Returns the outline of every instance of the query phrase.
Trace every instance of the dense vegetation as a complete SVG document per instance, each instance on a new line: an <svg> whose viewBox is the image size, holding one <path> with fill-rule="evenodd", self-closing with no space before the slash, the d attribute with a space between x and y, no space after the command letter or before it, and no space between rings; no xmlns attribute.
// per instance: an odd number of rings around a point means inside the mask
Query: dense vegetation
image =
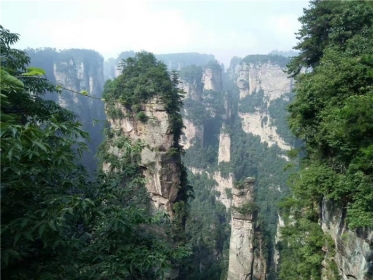
<svg viewBox="0 0 373 280"><path fill-rule="evenodd" d="M322 262L325 254L323 246L329 246L331 251L333 246L318 224L321 201L327 199L342 210L349 228L358 230L367 227L373 227L373 111L372 105L373 97L373 44L373 3L368 1L312 1L300 19L302 26L298 34L299 42L295 48L300 51L299 55L293 58L287 72L296 78L296 95L289 109L289 121L292 132L304 142L306 154L301 166L301 171L292 177L292 197L283 203L283 214L287 225L283 230L283 240L281 244L280 279L321 279ZM330 271L329 279L337 278L338 271Z"/></svg>
<svg viewBox="0 0 373 280"><path fill-rule="evenodd" d="M168 115L169 126L167 132L173 136L172 147L162 156L164 162L173 161L180 171L180 186L175 186L178 190L178 195L175 202L173 210L176 216L173 221L173 226L172 230L173 240L180 244L185 244L184 231L184 226L187 213L187 200L191 193L191 187L188 185L185 168L181 162L180 156L183 150L180 144L179 144L183 126L183 121L180 112L182 104L181 99L183 95L181 90L177 87L179 82L177 74L173 71L169 73L164 63L157 60L152 53L140 52L134 56L122 61L121 66L122 74L112 81L108 80L105 86L103 96L106 102L107 113L109 118L113 122L126 118L138 120L141 122L147 122L148 118L143 111L145 104L155 98L160 98ZM105 131L105 140L101 148L102 164L109 166L112 171L119 172L126 166L122 166L120 159L124 149L124 154L127 149L125 133L121 129L117 131L113 128L108 127ZM122 114L113 114L113 112L119 112ZM118 152L112 152L116 147ZM142 145L146 145L146 143L138 143Z"/></svg>
<svg viewBox="0 0 373 280"><path fill-rule="evenodd" d="M270 102L266 99L262 90L243 99L239 100L239 90L229 70L228 73L223 73L223 93L200 90L196 87L198 93L184 100L185 118L189 120L203 131L203 135L196 136L192 145L186 152L184 159L186 166L203 170L202 174L189 175L195 189L195 199L191 200L191 212L190 217L195 220L187 220L187 234L192 235L189 229L200 228L199 242L192 238L193 252L193 279L225 279L226 275L229 234L225 233L229 230L230 211L226 212L225 208L218 200L221 194L213 190L217 183L211 178L215 172L219 172L222 177L228 178L231 173L237 181L243 180L249 176L256 177L255 193L257 202L254 207L251 203L246 206L248 211L259 208L258 220L256 227L260 239L255 240L255 251L259 242L266 247L264 254L267 259L270 268L274 268L273 259L274 240L277 227L277 203L289 194L287 183L290 171L283 171L288 163L283 157L284 152L276 146L270 147L260 141L260 137L245 133L238 112L261 112L269 114L271 121L271 125L276 125L278 133L289 143L295 143L295 138L290 133L286 119L286 107L290 101L291 94L284 95L284 97ZM231 161L218 163L219 136L222 132L230 134L231 140ZM190 84L196 83L202 79L202 69L211 67L207 65L202 68L191 66L183 68L180 72L180 77ZM207 242L214 231L219 231L222 235L215 243ZM232 189L226 189L225 194L232 199ZM275 274L273 270L269 274L270 279L275 279ZM221 225L217 227L215 220L219 216ZM237 58L233 63L233 67L242 60ZM268 63L268 57L261 57L263 62ZM210 69L216 67L215 63Z"/></svg>
<svg viewBox="0 0 373 280"><path fill-rule="evenodd" d="M227 275L230 229L230 214L222 203L218 201L219 193L213 190L217 183L210 175L219 170L218 159L219 136L223 121L225 93L211 90L203 90L202 78L203 70L210 67L221 74L221 68L214 60L202 67L193 65L182 68L180 72L180 79L192 85L196 85L194 94L184 99L184 117L193 123L203 133L193 139L193 146L186 150L183 159L184 164L188 167L203 170L201 174L188 173L188 178L194 189L194 198L189 199L190 207L190 213L186 223L186 229L187 239L192 247L193 253L189 260L188 267L182 271L182 279L226 279Z"/></svg>
<svg viewBox="0 0 373 280"><path fill-rule="evenodd" d="M84 168L77 164L79 154L85 146L82 140L88 138L88 134L81 130L81 125L72 113L53 102L42 98L46 92L54 92L56 87L44 78L44 69L27 66L30 60L26 53L10 47L18 40L18 36L0 26L1 68L1 200L2 279L158 279L180 262L182 257L187 255L185 248L175 245L168 236L155 230L158 227L171 227L166 216L151 216L147 210L148 198L144 189L144 181L139 170L138 161L141 144L132 145L125 139L117 144L127 148L117 163L120 168L118 172L100 173L95 181L88 181Z"/></svg>
<svg viewBox="0 0 373 280"><path fill-rule="evenodd" d="M194 198L190 199L190 212L186 224L186 236L189 243L192 247L193 253L187 261L187 264L181 272L181 279L217 279L225 280L227 276L229 244L230 230L229 219L230 221L230 212L227 212L225 207L216 197L218 194L212 189L217 183L205 173L199 174L194 174L190 172L188 178L194 189Z"/></svg>

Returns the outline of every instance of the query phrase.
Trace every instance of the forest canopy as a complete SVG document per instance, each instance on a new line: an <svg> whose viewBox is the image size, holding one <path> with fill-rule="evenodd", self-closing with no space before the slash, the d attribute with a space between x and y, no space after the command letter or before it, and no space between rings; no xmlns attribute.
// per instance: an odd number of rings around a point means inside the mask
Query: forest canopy
<svg viewBox="0 0 373 280"><path fill-rule="evenodd" d="M319 225L320 205L326 201L332 202L341 212L350 229L361 230L373 227L373 67L373 3L369 1L311 1L300 20L302 26L298 34L299 41L295 48L300 53L288 64L288 73L296 79L296 94L289 108L289 122L291 130L304 144L305 157L302 161L300 172L294 174L290 181L293 195L282 203L282 214L288 225L282 230L283 240L280 245L282 254L280 261L280 279L321 279L322 267L326 265L331 273L328 279L337 279L338 275L334 261L322 263L326 254L322 248L328 247L333 256L334 244L323 232Z"/></svg>
<svg viewBox="0 0 373 280"><path fill-rule="evenodd" d="M55 86L47 80L43 69L29 66L30 60L25 52L11 48L18 41L19 36L0 26L1 68L1 199L2 276L5 279L156 279L161 278L189 252L184 246L175 246L169 237L154 231L151 227L160 226L166 228L171 225L167 217L150 215L147 208L148 198L138 162L133 160L142 149L127 142L128 154L123 155L123 170L115 173L99 173L94 181L89 181L83 167L78 164L81 152L85 147L82 141L90 136L81 129L81 125L73 114L52 101L42 99L45 92L58 92Z"/></svg>

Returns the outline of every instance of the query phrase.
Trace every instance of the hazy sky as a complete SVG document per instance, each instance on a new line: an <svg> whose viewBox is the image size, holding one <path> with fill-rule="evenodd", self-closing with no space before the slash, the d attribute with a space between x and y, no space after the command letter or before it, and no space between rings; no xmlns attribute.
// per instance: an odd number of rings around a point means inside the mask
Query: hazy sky
<svg viewBox="0 0 373 280"><path fill-rule="evenodd" d="M21 38L20 43L15 46L21 48L53 47L58 49L71 48L84 48L93 49L101 53L105 58L116 57L121 51L132 50L137 51L144 50L156 53L195 52L214 54L219 61L228 63L233 56L245 56L249 54L265 54L275 49L280 50L289 50L295 45L296 41L294 33L300 28L297 18L303 14L303 8L308 7L308 1L159 1L120 0L62 1L0 1L1 14L0 23L12 32L19 33Z"/></svg>

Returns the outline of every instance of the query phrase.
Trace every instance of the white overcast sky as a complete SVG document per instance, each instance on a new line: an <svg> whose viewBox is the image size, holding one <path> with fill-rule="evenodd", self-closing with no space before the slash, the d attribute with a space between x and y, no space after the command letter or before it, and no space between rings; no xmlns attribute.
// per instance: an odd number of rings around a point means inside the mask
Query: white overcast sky
<svg viewBox="0 0 373 280"><path fill-rule="evenodd" d="M51 47L58 49L77 48L84 48L93 49L101 53L105 58L116 57L120 52L131 50L137 51L144 50L156 53L195 52L213 54L220 61L227 64L233 56L245 56L249 54L265 54L275 49L286 51L291 49L296 43L295 33L300 27L298 19L308 5L308 1L179 1L100 0L82 1L19 1L15 0L7 1L1 0L0 5L1 14L0 23L5 28L20 35L20 42L15 46L22 49L26 48Z"/></svg>

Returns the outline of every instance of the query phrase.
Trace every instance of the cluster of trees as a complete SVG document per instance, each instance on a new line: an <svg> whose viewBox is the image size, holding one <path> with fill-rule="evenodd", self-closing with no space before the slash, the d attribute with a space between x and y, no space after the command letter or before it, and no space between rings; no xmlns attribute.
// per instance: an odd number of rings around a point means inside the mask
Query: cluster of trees
<svg viewBox="0 0 373 280"><path fill-rule="evenodd" d="M185 165L205 170L210 174L220 171L222 176L227 178L232 172L236 181L242 180L249 176L257 177L255 192L257 205L259 209L257 229L261 231L261 237L265 244L266 249L265 256L268 260L269 267L273 267L274 241L277 228L277 203L289 194L287 182L290 171L283 171L288 163L280 156L285 153L276 146L270 147L260 141L260 137L245 133L242 129L242 123L238 112L253 112L260 111L269 113L281 136L288 136L288 140L293 142L295 138L291 137L286 119L286 107L290 101L287 97L272 103L266 101L262 90L257 93L240 100L238 88L228 73L223 73L223 93L201 92L200 100L195 100L188 98L184 100L184 109L187 113L185 117L198 126L202 126L204 133L203 140L196 138L192 147L186 150L184 159ZM191 201L191 217L195 217L193 221L187 220L187 229L192 225L201 229L201 238L198 244L194 244L194 263L206 268L206 271L213 271L222 277L226 277L227 252L224 246L229 246L229 234L216 243L202 243L201 240L208 240L208 230L224 232L224 228L229 228L230 215L220 219L223 224L216 226L214 222L216 217L210 213L223 217L225 207L217 201L219 194L211 190L216 183L203 174L203 176L190 174L196 194L195 199ZM221 132L229 133L231 140L231 162L218 163L219 136ZM191 83L196 83L201 79L202 73L200 67L184 67L180 72L181 77ZM290 60L284 57L276 59L272 56L249 56L254 63L268 63L268 61L279 63L283 66ZM223 255L218 262L211 252L213 249ZM223 119L225 102L228 104L230 115ZM194 275L202 278L208 274L196 271ZM209 115L208 108L213 108L216 113L213 117ZM275 278L275 272L272 270L269 277ZM227 195L232 196L228 189ZM222 132L223 122L225 128ZM210 100L213 95L215 100ZM199 223L204 220L204 224Z"/></svg>
<svg viewBox="0 0 373 280"><path fill-rule="evenodd" d="M190 172L188 175L188 179L193 186L194 193L194 197L189 200L190 207L188 217L186 221L186 237L194 253L186 260L186 264L180 272L181 279L219 279L223 280L227 279L228 260L229 250L230 226L229 222L230 218L230 212L227 212L225 207L217 198L217 193L212 190L217 183L205 172L201 174L194 174Z"/></svg>
<svg viewBox="0 0 373 280"><path fill-rule="evenodd" d="M0 26L1 70L1 196L1 223L2 255L1 260L2 278L8 279L160 279L190 253L185 247L175 245L167 234L161 233L153 229L159 227L169 227L170 223L167 217L150 215L147 208L148 198L144 189L144 180L139 171L138 160L141 146L131 144L125 139L119 144L128 148L119 160L120 168L118 172L98 173L95 180L89 181L83 167L78 164L80 154L85 147L83 140L89 138L88 134L81 129L81 125L73 114L50 100L43 99L43 94L50 92L60 93L59 89L47 80L43 69L28 66L30 59L25 52L11 48L13 44L18 41L19 37ZM169 77L165 77L165 82L172 83Z"/></svg>
<svg viewBox="0 0 373 280"><path fill-rule="evenodd" d="M295 48L301 52L293 58L288 67L288 73L296 78L296 95L289 108L289 122L292 132L303 141L306 155L301 164L301 171L291 178L292 196L282 204L282 214L286 219L287 224L283 231L283 240L281 244L280 279L321 279L322 262L325 254L321 247L327 245L332 250L332 242L323 233L318 223L321 200L327 199L342 210L349 228L355 229L373 226L373 102L373 3L368 1L317 1L311 1L300 20L302 26L298 34L299 42ZM338 270L330 273L338 279ZM332 264L328 267L336 267Z"/></svg>
<svg viewBox="0 0 373 280"><path fill-rule="evenodd" d="M225 92L218 92L211 90L203 91L202 77L203 69L210 68L221 73L221 68L214 60L202 67L193 65L182 68L180 72L180 79L196 87L196 96L184 99L184 117L190 121L196 126L202 129L203 135L194 138L193 145L185 151L183 161L186 166L204 170L203 174L188 173L188 179L193 186L195 196L189 200L190 210L186 223L186 237L192 248L193 254L189 259L188 266L181 272L184 279L227 279L230 229L230 214L222 203L218 201L219 193L212 189L218 184L211 178L211 174L219 170L218 159L219 136L223 122L224 104L226 96Z"/></svg>

